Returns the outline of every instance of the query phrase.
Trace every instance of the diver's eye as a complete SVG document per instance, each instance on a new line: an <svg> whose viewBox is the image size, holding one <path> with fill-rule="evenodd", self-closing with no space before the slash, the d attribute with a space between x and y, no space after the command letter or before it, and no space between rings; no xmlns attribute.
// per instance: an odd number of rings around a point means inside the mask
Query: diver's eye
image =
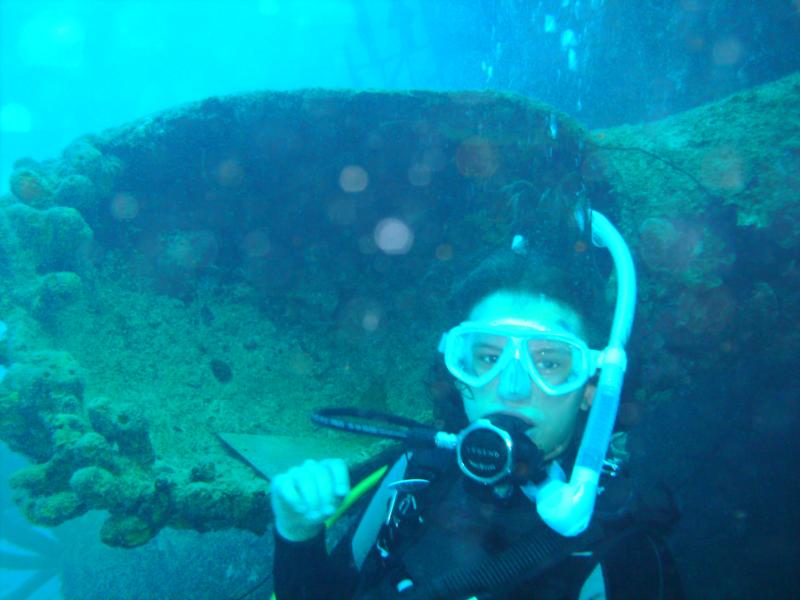
<svg viewBox="0 0 800 600"><path fill-rule="evenodd" d="M552 371L560 368L562 363L552 360L543 358L536 362L536 367L541 371Z"/></svg>
<svg viewBox="0 0 800 600"><path fill-rule="evenodd" d="M493 369L499 358L500 354L496 352L488 351L482 351L473 353L473 367L476 373L481 374L489 372Z"/></svg>
<svg viewBox="0 0 800 600"><path fill-rule="evenodd" d="M482 353L477 356L479 362L489 365L495 364L499 358L499 354L493 353Z"/></svg>

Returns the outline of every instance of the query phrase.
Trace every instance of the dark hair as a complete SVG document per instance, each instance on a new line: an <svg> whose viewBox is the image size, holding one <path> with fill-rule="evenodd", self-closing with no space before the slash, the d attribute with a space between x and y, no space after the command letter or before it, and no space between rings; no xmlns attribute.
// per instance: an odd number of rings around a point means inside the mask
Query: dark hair
<svg viewBox="0 0 800 600"><path fill-rule="evenodd" d="M522 256L507 249L498 250L490 255L470 273L453 287L448 300L451 311L463 320L477 303L490 294L501 290L543 295L571 309L579 315L583 323L590 346L601 344L608 329L612 309L606 298L607 279L603 277L593 263L585 245L580 245L572 252L576 255L557 262L532 251Z"/></svg>

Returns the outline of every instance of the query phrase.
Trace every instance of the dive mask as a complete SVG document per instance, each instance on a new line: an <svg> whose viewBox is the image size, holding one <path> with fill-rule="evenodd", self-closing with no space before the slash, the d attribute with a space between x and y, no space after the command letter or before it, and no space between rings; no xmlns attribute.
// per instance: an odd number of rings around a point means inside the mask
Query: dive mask
<svg viewBox="0 0 800 600"><path fill-rule="evenodd" d="M535 322L515 319L499 319L485 322L464 322L443 335L439 345L439 351L444 354L445 365L454 377L471 387L482 387L508 369L522 368L536 385L548 395L555 396L569 393L581 387L596 372L602 351L592 350L577 336L567 331L547 328Z"/></svg>

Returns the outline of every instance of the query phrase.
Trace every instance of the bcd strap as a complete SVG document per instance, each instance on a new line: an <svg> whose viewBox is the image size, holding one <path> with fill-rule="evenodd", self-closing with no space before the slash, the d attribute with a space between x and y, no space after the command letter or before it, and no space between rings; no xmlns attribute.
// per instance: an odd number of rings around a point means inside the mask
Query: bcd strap
<svg viewBox="0 0 800 600"><path fill-rule="evenodd" d="M564 537L547 528L542 528L532 535L508 548L500 553L489 557L476 566L455 569L427 582L420 582L405 593L401 594L402 598L410 600L433 600L459 598L464 598L491 591L513 588L520 583L534 579L549 568L567 558L575 551L586 548L600 538L601 532L599 526L591 525L584 533L575 537Z"/></svg>

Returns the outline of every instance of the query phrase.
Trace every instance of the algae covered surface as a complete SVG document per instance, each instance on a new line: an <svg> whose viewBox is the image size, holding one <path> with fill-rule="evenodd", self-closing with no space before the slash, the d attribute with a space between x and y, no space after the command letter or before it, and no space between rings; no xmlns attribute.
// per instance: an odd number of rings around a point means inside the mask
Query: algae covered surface
<svg viewBox="0 0 800 600"><path fill-rule="evenodd" d="M613 195L619 199L621 224L635 250L641 285L638 317L640 352L652 364L641 374L662 380L657 387L646 379L636 382L645 389L690 384L692 368L707 374L732 370L745 376L781 382L766 373L782 374L800 349L797 263L800 238L800 209L797 201L800 190L800 119L799 114L800 76L795 75L653 123L592 132L593 160L606 168ZM749 350L759 348L756 356Z"/></svg>
<svg viewBox="0 0 800 600"><path fill-rule="evenodd" d="M798 354L798 184L800 83L794 76L655 123L590 132L551 108L519 97L489 93L353 93L316 90L211 98L78 140L52 161L19 160L0 210L0 317L9 326L3 360L9 370L0 387L0 437L34 462L12 479L20 507L33 522L53 526L97 508L108 512L100 534L107 545L142 546L165 527L203 531L238 528L261 534L269 526L268 483L222 444L217 433L288 435L311 439L321 452L347 458L355 469L386 448L382 442L332 432L311 425L310 411L324 406L359 406L434 421L430 390L439 334L466 317L447 308L451 287L493 249L510 242L513 207L521 202L544 203L551 197L586 197L619 226L634 253L639 275L640 301L620 419L630 425L676 400L682 389L707 385L723 372L743 375L753 369L750 348L772 334L757 361L767 375Z"/></svg>
<svg viewBox="0 0 800 600"><path fill-rule="evenodd" d="M165 526L203 531L234 527L262 533L269 522L268 483L224 446L217 433L287 435L311 439L319 454L345 457L354 468L370 462L387 444L311 426L310 412L324 406L363 406L431 422L430 374L440 333L461 318L441 309L456 273L470 270L482 254L510 238L510 201L602 189L574 169L585 133L575 122L545 106L517 97L486 93L355 93L314 91L224 97L188 105L72 143L57 160L41 162L19 160L11 181L12 196L3 199L3 319L8 325L8 373L2 384L2 438L36 462L13 477L17 502L31 521L52 526L96 508L109 511L100 536L110 546L142 546Z"/></svg>

